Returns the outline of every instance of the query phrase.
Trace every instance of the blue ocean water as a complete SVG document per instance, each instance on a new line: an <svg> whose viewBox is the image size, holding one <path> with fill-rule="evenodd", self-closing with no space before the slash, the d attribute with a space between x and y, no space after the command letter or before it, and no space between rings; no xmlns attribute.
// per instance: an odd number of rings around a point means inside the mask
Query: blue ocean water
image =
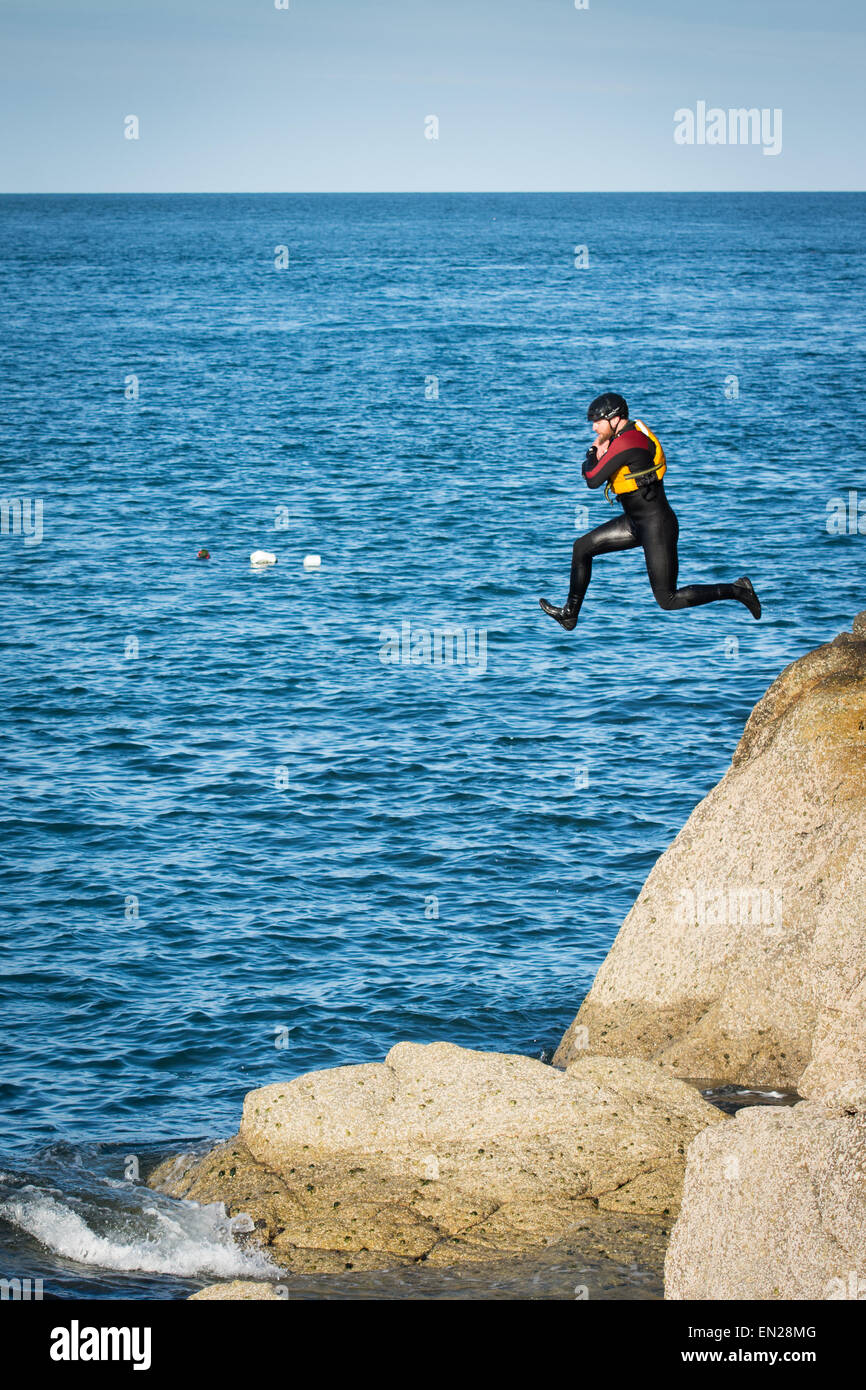
<svg viewBox="0 0 866 1390"><path fill-rule="evenodd" d="M234 1133L246 1090L314 1068L379 1059L401 1038L550 1056L653 862L727 766L749 710L786 662L839 632L866 603L864 535L828 531L828 510L866 499L862 457L864 195L503 195L8 196L0 199L0 407L4 496L29 500L32 535L3 533L4 978L0 1230L10 1271L48 1269L58 1288L168 1297L204 1270L231 1271L230 1241L220 1227L174 1239L142 1223L126 1158ZM733 603L668 614L654 606L640 551L599 559L577 632L567 636L539 611L538 596L564 600L573 536L615 514L580 478L589 397L614 387L663 439L669 496L680 518L680 583L752 577L766 610L760 624ZM475 665L383 663L384 633L403 626L469 630ZM251 550L275 551L276 567L251 569Z"/></svg>

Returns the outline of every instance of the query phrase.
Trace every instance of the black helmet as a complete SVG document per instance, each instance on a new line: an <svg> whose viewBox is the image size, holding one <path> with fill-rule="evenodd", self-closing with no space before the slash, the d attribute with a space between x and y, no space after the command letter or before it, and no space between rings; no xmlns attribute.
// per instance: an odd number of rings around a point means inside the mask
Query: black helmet
<svg viewBox="0 0 866 1390"><path fill-rule="evenodd" d="M587 413L587 420L591 422L618 417L628 420L628 406L623 396L614 392L606 392L594 399L589 406Z"/></svg>

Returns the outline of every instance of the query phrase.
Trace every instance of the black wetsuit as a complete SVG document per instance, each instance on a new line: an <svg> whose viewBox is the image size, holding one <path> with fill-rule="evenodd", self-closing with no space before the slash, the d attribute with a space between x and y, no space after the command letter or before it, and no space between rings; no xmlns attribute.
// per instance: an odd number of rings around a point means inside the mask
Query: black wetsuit
<svg viewBox="0 0 866 1390"><path fill-rule="evenodd" d="M677 589L678 567L677 541L679 530L677 518L667 499L662 480L651 476L638 481L637 490L616 494L624 513L578 538L574 543L568 601L565 607L570 617L576 618L590 581L594 556L642 546L652 591L657 602L664 610L677 610L729 599L745 602L742 583L694 584ZM638 447L610 449L598 461L595 446L588 451L582 472L589 488L600 487L625 465L635 474L652 466L655 445L630 422L622 433L632 432L638 438Z"/></svg>

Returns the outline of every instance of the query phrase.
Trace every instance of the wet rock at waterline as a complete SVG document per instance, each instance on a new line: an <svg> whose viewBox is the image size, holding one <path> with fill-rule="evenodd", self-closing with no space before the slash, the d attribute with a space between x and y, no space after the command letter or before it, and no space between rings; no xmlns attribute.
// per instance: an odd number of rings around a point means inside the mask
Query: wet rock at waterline
<svg viewBox="0 0 866 1390"><path fill-rule="evenodd" d="M473 1051L444 1042L422 1045L403 1042L391 1049L384 1062L319 1071L251 1092L245 1100L239 1136L204 1156L169 1159L150 1176L150 1185L171 1195L203 1203L223 1201L230 1215L248 1214L253 1229L239 1239L265 1246L271 1259L285 1269L313 1272L367 1269L420 1260L441 1265L522 1253L568 1235L588 1212L673 1215L678 1209L687 1144L703 1129L732 1123L692 1088L644 1060L581 1057L564 1072L523 1056Z"/></svg>
<svg viewBox="0 0 866 1390"><path fill-rule="evenodd" d="M247 1279L209 1286L194 1295L196 1299L250 1297L250 1288L264 1288L286 1300L334 1299L411 1301L437 1299L478 1301L503 1300L660 1300L663 1294L663 1264L672 1221L666 1217L606 1213L584 1204L585 1209L566 1239L533 1247L521 1256L507 1253L489 1258L440 1265L422 1260L390 1263L388 1268L320 1273L283 1272L275 1282L249 1284Z"/></svg>
<svg viewBox="0 0 866 1390"><path fill-rule="evenodd" d="M279 1291L280 1286L253 1281L233 1280L220 1284L207 1286L191 1296L188 1301L238 1301L269 1300L280 1301L285 1295Z"/></svg>

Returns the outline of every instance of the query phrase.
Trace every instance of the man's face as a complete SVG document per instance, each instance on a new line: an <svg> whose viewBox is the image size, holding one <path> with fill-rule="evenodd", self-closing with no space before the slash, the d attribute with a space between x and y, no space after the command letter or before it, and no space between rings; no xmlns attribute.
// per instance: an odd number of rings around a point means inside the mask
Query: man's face
<svg viewBox="0 0 866 1390"><path fill-rule="evenodd" d="M614 417L613 420L602 419L592 422L592 427L596 437L596 445L608 442L613 438L616 428L620 422L619 417Z"/></svg>

